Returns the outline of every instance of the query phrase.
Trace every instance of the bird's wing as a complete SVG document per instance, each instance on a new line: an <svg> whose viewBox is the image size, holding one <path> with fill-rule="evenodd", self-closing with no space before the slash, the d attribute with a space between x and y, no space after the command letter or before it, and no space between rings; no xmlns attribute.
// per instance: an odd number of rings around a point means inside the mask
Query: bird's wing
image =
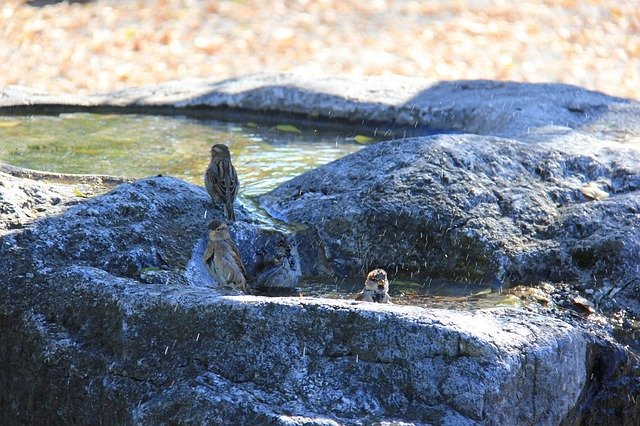
<svg viewBox="0 0 640 426"><path fill-rule="evenodd" d="M229 199L233 200L237 194L239 185L239 182L236 171L232 164L228 161L217 161L210 166L207 170L207 174L212 185L213 185L224 201Z"/></svg>
<svg viewBox="0 0 640 426"><path fill-rule="evenodd" d="M219 201L224 200L224 190L222 182L222 167L221 162L212 162L208 167L205 173L205 185L207 190L211 197Z"/></svg>
<svg viewBox="0 0 640 426"><path fill-rule="evenodd" d="M237 173L235 168L231 162L229 162L229 170L228 168L229 173L225 176L226 180L225 185L226 186L225 191L231 199L234 199L237 195L239 188L239 181Z"/></svg>
<svg viewBox="0 0 640 426"><path fill-rule="evenodd" d="M224 189L222 192L227 218L233 222L235 219L235 215L233 207L233 202L238 192L239 182L236 171L233 165L228 161L228 167L224 176L224 180L223 185Z"/></svg>
<svg viewBox="0 0 640 426"><path fill-rule="evenodd" d="M246 277L247 275L246 269L241 257L239 250L237 246L233 240L230 241L231 250L233 258L236 263L240 268L244 276Z"/></svg>
<svg viewBox="0 0 640 426"><path fill-rule="evenodd" d="M202 258L205 263L214 255L214 248L213 244L209 243L208 242L206 249Z"/></svg>

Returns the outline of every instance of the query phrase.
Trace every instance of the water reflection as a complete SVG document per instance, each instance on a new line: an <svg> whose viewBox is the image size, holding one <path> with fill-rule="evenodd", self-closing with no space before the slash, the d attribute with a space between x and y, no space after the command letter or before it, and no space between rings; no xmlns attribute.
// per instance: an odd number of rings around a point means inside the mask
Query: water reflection
<svg viewBox="0 0 640 426"><path fill-rule="evenodd" d="M0 161L23 167L53 172L121 175L135 177L161 174L175 176L202 186L202 174L209 161L209 149L212 144L224 143L229 146L242 183L241 196L261 194L305 171L334 160L363 148L354 139L355 133L301 127L302 133L290 131L296 127L284 127L287 131L278 130L276 126L251 123L238 124L212 120L198 120L194 118L139 115L111 115L74 113L55 116L38 116L0 117Z"/></svg>

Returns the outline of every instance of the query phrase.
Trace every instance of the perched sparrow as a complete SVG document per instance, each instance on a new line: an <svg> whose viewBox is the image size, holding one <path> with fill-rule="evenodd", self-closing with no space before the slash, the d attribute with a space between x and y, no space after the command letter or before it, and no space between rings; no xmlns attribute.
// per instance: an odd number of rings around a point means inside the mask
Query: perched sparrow
<svg viewBox="0 0 640 426"><path fill-rule="evenodd" d="M214 203L223 204L227 219L232 222L236 220L233 208L233 204L238 192L239 186L239 180L235 168L231 162L230 153L228 147L223 144L217 144L212 146L211 151L211 160L206 170L204 178L206 188Z"/></svg>
<svg viewBox="0 0 640 426"><path fill-rule="evenodd" d="M375 269L368 274L365 283L365 288L360 292L355 300L382 303L392 303L388 293L389 289L389 284L386 272L382 269Z"/></svg>
<svg viewBox="0 0 640 426"><path fill-rule="evenodd" d="M246 273L244 265L238 249L229 232L227 224L218 220L213 220L208 227L208 241L203 260L207 270L214 279L221 285L227 285L237 290L247 293L246 277Z"/></svg>
<svg viewBox="0 0 640 426"><path fill-rule="evenodd" d="M291 246L285 238L280 238L275 243L268 245L257 252L257 261L253 272L256 277L256 283L258 287L273 289L296 289L301 273L297 250L296 248Z"/></svg>

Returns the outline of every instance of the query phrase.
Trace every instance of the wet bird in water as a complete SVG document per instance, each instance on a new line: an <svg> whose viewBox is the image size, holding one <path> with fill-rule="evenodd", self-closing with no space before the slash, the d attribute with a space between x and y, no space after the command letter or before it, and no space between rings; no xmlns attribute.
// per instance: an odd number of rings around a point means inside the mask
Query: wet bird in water
<svg viewBox="0 0 640 426"><path fill-rule="evenodd" d="M296 289L301 275L299 260L299 256L296 247L291 245L285 238L281 238L274 241L257 251L256 256L257 261L253 273L256 277L256 285L264 289Z"/></svg>
<svg viewBox="0 0 640 426"><path fill-rule="evenodd" d="M223 205L227 219L232 222L235 221L235 216L233 206L234 201L237 195L239 187L239 180L235 169L231 161L230 154L228 147L223 144L216 144L211 147L211 160L206 170L204 178L206 188L214 203Z"/></svg>
<svg viewBox="0 0 640 426"><path fill-rule="evenodd" d="M228 286L235 290L247 292L246 275L246 270L239 252L238 248L230 234L226 223L218 220L213 220L208 227L208 243L203 257L203 261L209 274L222 286Z"/></svg>
<svg viewBox="0 0 640 426"><path fill-rule="evenodd" d="M368 273L365 283L365 288L360 292L355 300L382 303L392 303L388 293L389 289L389 284L386 272L382 269L376 269Z"/></svg>

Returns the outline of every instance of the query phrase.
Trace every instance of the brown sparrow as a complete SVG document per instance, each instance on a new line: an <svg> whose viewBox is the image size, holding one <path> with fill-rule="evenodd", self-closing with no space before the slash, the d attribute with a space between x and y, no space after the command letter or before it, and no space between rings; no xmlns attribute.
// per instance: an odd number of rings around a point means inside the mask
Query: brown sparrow
<svg viewBox="0 0 640 426"><path fill-rule="evenodd" d="M382 303L392 303L388 293L389 289L389 284L386 272L382 269L376 269L368 273L365 283L365 288L360 292L355 300Z"/></svg>
<svg viewBox="0 0 640 426"><path fill-rule="evenodd" d="M208 241L206 249L202 259L209 273L220 285L229 286L236 290L247 292L246 275L245 267L237 247L229 232L229 229L226 223L218 220L213 220L208 227Z"/></svg>
<svg viewBox="0 0 640 426"><path fill-rule="evenodd" d="M256 277L256 283L258 287L273 289L296 289L301 275L301 271L296 247L291 245L285 238L281 238L274 242L260 249L256 254L257 261L253 273Z"/></svg>
<svg viewBox="0 0 640 426"><path fill-rule="evenodd" d="M206 170L204 178L205 186L214 203L223 204L227 219L232 222L236 220L233 208L233 204L239 189L239 180L235 169L231 161L230 154L228 147L223 144L216 144L211 147L211 160Z"/></svg>

